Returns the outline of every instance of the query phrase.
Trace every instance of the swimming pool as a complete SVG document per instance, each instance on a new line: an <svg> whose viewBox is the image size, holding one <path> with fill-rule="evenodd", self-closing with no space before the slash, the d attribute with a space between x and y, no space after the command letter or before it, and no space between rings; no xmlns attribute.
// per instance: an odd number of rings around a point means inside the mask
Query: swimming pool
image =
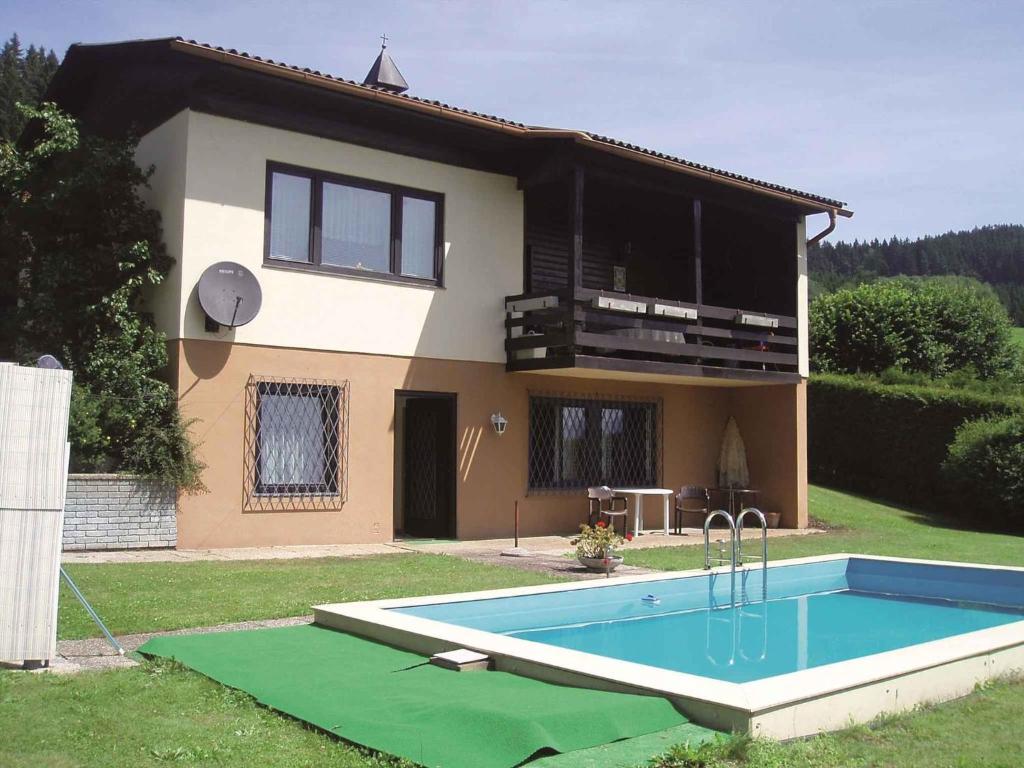
<svg viewBox="0 0 1024 768"><path fill-rule="evenodd" d="M733 575L725 569L479 593L316 607L316 621L424 652L466 647L492 655L500 668L575 685L649 692L667 696L695 720L710 725L788 737L868 719L880 713L965 694L981 679L1024 668L1024 569L841 555L771 563L769 569L747 567Z"/></svg>

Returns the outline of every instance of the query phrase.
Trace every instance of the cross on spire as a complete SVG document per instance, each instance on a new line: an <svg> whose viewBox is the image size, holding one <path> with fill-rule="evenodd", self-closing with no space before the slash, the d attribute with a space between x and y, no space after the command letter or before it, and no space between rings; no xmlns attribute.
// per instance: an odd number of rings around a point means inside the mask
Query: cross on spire
<svg viewBox="0 0 1024 768"><path fill-rule="evenodd" d="M365 84L395 93L402 93L408 89L408 84L403 77L386 49L388 38L386 34L382 34L380 38L382 43L380 52L363 82Z"/></svg>

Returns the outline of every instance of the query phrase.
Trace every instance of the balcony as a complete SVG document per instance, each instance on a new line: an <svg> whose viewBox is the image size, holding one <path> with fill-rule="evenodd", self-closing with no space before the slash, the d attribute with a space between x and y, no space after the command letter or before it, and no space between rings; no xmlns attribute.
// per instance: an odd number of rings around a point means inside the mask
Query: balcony
<svg viewBox="0 0 1024 768"><path fill-rule="evenodd" d="M507 370L609 378L693 382L780 383L800 381L798 320L802 212L692 181L664 180L602 165L592 158L577 156L571 162L553 163L520 183L524 190L524 294L505 297Z"/></svg>
<svg viewBox="0 0 1024 768"><path fill-rule="evenodd" d="M799 381L797 323L795 317L579 287L574 291L543 291L505 297L507 371L558 372L561 368L654 375L725 379L737 381L787 383Z"/></svg>

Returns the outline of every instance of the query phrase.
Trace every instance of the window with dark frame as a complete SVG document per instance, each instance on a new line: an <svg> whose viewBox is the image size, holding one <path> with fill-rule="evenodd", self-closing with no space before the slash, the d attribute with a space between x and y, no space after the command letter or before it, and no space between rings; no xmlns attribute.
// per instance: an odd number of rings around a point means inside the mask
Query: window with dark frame
<svg viewBox="0 0 1024 768"><path fill-rule="evenodd" d="M532 491L571 491L599 485L643 487L657 486L660 466L660 404L656 402L551 396L531 396L529 403L528 489Z"/></svg>
<svg viewBox="0 0 1024 768"><path fill-rule="evenodd" d="M437 285L442 285L444 196L438 193L268 162L265 222L265 263L333 273Z"/></svg>
<svg viewBox="0 0 1024 768"><path fill-rule="evenodd" d="M245 463L245 508L250 510L271 509L276 503L285 502L311 508L333 508L345 500L347 460L348 383L297 379L257 379L251 376L246 388Z"/></svg>

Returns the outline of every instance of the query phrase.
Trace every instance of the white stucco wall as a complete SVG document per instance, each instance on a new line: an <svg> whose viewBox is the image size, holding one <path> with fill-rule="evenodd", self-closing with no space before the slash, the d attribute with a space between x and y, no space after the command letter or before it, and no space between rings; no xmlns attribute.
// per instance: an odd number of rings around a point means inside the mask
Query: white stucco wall
<svg viewBox="0 0 1024 768"><path fill-rule="evenodd" d="M169 254L176 260L166 280L147 297L147 305L154 315L157 326L172 338L177 338L181 322L181 265L186 183L186 156L189 121L188 111L182 111L141 138L136 151L136 163L144 169L154 166L154 173L150 179L149 188L141 190L141 196L149 206L160 212L164 241Z"/></svg>
<svg viewBox="0 0 1024 768"><path fill-rule="evenodd" d="M144 137L138 159L158 165L153 190L183 190L182 223L176 222L176 204L169 194L153 194L153 202L163 213L169 248L179 262L173 277L153 302L159 325L170 338L222 340L272 346L479 361L505 362L503 296L522 291L523 228L522 195L512 177L461 168L186 110ZM445 288L421 287L263 266L265 182L267 160L415 187L445 194ZM249 325L208 334L195 295L195 284L206 266L225 259L246 265L258 276L264 297L261 312ZM184 162L178 150L183 141L188 145Z"/></svg>

